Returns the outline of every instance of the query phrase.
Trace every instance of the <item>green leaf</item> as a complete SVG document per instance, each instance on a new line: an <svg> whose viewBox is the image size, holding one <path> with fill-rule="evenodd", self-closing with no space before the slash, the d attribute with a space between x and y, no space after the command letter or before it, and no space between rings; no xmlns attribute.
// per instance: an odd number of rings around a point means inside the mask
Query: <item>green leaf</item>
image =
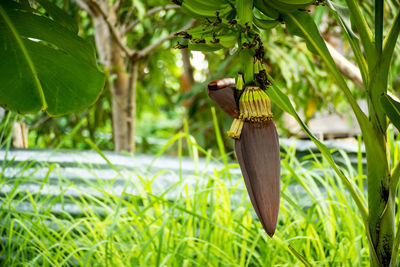
<svg viewBox="0 0 400 267"><path fill-rule="evenodd" d="M361 42L363 46L368 64L371 63L371 62L374 57L375 53L375 49L374 44L372 38L372 34L370 29L364 17L361 12L360 8L360 4L355 0L346 0L347 5L350 13L350 16L360 36Z"/></svg>
<svg viewBox="0 0 400 267"><path fill-rule="evenodd" d="M345 95L356 117L362 131L364 139L367 154L368 170L368 177L373 177L368 180L368 190L373 189L379 191L385 184L387 169L387 164L385 151L382 136L379 132L373 125L358 105L348 87L343 77L337 68L328 50L324 41L320 35L317 27L309 14L305 12L296 12L298 13L285 14L284 18L285 22L290 21L302 34L307 41L312 45L326 65L331 75L336 79L339 86ZM368 194L368 200L369 210L375 214L371 214L366 228L367 230L376 229L378 220L385 209L386 204L379 194ZM368 240L373 248L375 232L368 234ZM376 259L376 252L374 248L372 254Z"/></svg>
<svg viewBox="0 0 400 267"><path fill-rule="evenodd" d="M78 33L79 27L76 21L70 16L57 6L54 4L46 0L36 0L49 14L54 20L63 26L71 31L76 34Z"/></svg>
<svg viewBox="0 0 400 267"><path fill-rule="evenodd" d="M40 40L54 46L58 49L62 50L74 57L84 60L91 65L96 66L95 50L91 43L86 41L56 22L43 16L36 15L32 13L18 11L10 9L6 9L7 15L11 21L15 29L22 38L32 38Z"/></svg>
<svg viewBox="0 0 400 267"><path fill-rule="evenodd" d="M323 156L331 166L340 179L341 179L346 187L349 191L359 210L363 219L369 244L372 248L373 241L369 227L368 220L369 222L369 216L367 208L364 203L365 201L362 196L358 191L356 186L352 184L352 183L346 176L339 168L334 161L328 148L315 137L311 132L306 125L301 119L295 110L288 97L274 84L267 90L267 92L272 101L282 109L294 117L301 127L315 144ZM374 248L371 252L375 260L377 257ZM272 77L268 77L271 81L272 81Z"/></svg>
<svg viewBox="0 0 400 267"><path fill-rule="evenodd" d="M382 60L381 66L383 69L384 73L388 73L392 59L394 51L400 32L400 12L399 10L392 25L384 41L383 51L381 56Z"/></svg>
<svg viewBox="0 0 400 267"><path fill-rule="evenodd" d="M352 184L352 183L344 174L339 168L334 161L328 148L315 137L311 132L306 125L301 119L287 96L274 84L266 90L272 101L282 109L294 117L301 127L307 134L319 149L321 153L332 167L336 173L342 180L346 187L348 189L361 213L364 222L366 222L368 218L368 212L366 207L362 198L357 190L357 187ZM272 81L272 78L268 78Z"/></svg>
<svg viewBox="0 0 400 267"><path fill-rule="evenodd" d="M399 130L400 128L400 102L396 101L388 95L387 94L383 94L380 99L380 101L384 110L391 121L395 127Z"/></svg>
<svg viewBox="0 0 400 267"><path fill-rule="evenodd" d="M290 34L298 36L305 39L307 47L309 50L311 52L318 55L319 54L312 43L307 39L303 31L298 26L294 20L288 19L284 19L286 26L287 30ZM301 22L302 23L306 23L311 25L302 25L307 28L308 28L312 27L308 18L304 15L306 13L302 12L299 12L297 17L298 17Z"/></svg>
<svg viewBox="0 0 400 267"><path fill-rule="evenodd" d="M141 18L141 20L145 17L146 13L146 9L145 6L143 2L138 0L133 0L133 6L135 6L131 8L135 8L137 10L137 14L140 20Z"/></svg>
<svg viewBox="0 0 400 267"><path fill-rule="evenodd" d="M346 7L344 7L330 1L326 1L328 7L329 7L340 24L346 35L351 46L352 50L355 55L363 80L366 81L368 74L368 69L366 61L360 47L359 39L353 31L351 26L350 15L350 10Z"/></svg>
<svg viewBox="0 0 400 267"><path fill-rule="evenodd" d="M93 46L77 36L53 20L34 14L25 10L5 8L1 2L0 7L0 56L1 60L0 69L0 104L7 109L23 113L30 113L45 110L51 115L61 115L87 107L95 101L101 92L104 81L104 76L96 67Z"/></svg>
<svg viewBox="0 0 400 267"><path fill-rule="evenodd" d="M323 39L320 34L316 25L311 16L306 12L296 12L294 13L290 13L283 15L283 18L286 23L291 25L293 31L297 33L302 35L312 48L321 58L326 64L328 69L337 81L339 86L345 95L349 103L353 110L362 130L364 134L368 134L371 127L367 117L360 108L355 100L348 87L343 77L339 71Z"/></svg>

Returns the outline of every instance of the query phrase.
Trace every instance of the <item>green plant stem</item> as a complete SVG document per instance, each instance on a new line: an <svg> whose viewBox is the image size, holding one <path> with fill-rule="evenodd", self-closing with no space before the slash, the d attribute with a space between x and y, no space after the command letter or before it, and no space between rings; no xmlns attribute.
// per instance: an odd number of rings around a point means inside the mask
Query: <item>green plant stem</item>
<svg viewBox="0 0 400 267"><path fill-rule="evenodd" d="M380 98L383 94L387 92L387 88L388 78L390 66L392 59L394 50L400 31L400 21L399 12L396 17L391 27L387 36L384 41L382 53L377 55L374 62L369 62L369 69L373 71L371 71L370 83L368 87L368 91L370 99L370 104L372 104L372 109L370 109L370 114L372 122L376 127L380 128L382 134L385 134L386 124L386 115L380 102ZM377 29L381 28L377 26Z"/></svg>
<svg viewBox="0 0 400 267"><path fill-rule="evenodd" d="M386 92L387 80L387 73L382 73L383 70L379 68L380 60L376 55L375 50L371 51L370 57L367 61L369 66L374 66L371 72L369 96L370 102L370 110L371 123L366 117L356 102L341 74L339 72L314 22L304 14L298 13L294 13L286 16L284 19L294 24L301 31L303 36L313 47L318 53L338 82L338 84L344 93L356 116L363 134L367 154L368 200L368 220L364 221L370 246L371 264L373 266L388 265L390 261L394 235L394 201L393 197L389 195L389 181L390 175L388 169L388 164L386 156L386 149L385 128L386 119L385 114L379 101L380 92Z"/></svg>
<svg viewBox="0 0 400 267"><path fill-rule="evenodd" d="M375 130L376 140L381 144L377 147L368 151L368 145L366 144L367 151L369 211L370 217L369 221L371 234L374 241L374 245L381 265L387 265L396 259L390 261L397 244L393 241L400 237L395 236L395 199L400 171L400 167L397 165L393 172L393 177L390 176L388 163L386 159L386 130L387 122L386 115L380 102L381 95L387 92L388 75L395 45L400 31L400 19L398 13L394 22L383 44L382 53L379 55L379 44L377 41L377 50L378 54L375 58L375 62L369 63L371 71L370 84L368 89L370 105L370 118ZM376 21L376 40L381 42L380 36L380 14L384 10L379 10L381 4L377 0Z"/></svg>
<svg viewBox="0 0 400 267"><path fill-rule="evenodd" d="M400 243L400 223L398 223L398 224L395 237L393 244L393 246L391 258L390 267L396 267L397 265L397 261ZM400 174L400 162L397 162L396 166L395 167L392 172L391 176L390 187L390 191L391 195L395 198L397 194L398 182L399 182Z"/></svg>
<svg viewBox="0 0 400 267"><path fill-rule="evenodd" d="M387 88L389 71L394 49L400 30L400 20L398 14L382 46L383 26L383 1L376 1L375 20L375 35L377 55L374 57L374 61L369 60L370 74L370 82L368 90L370 118L373 126L378 146L372 149L366 143L367 153L368 177L368 202L370 218L369 221L369 226L375 249L378 255L379 261L378 263L371 262L374 267L379 265L387 266L392 263L397 259L392 259L394 250L396 250L396 240L400 237L395 236L395 199L400 171L398 164L394 169L392 178L389 171L389 164L387 160L386 141L386 135L387 121L386 114L380 102L380 97L387 92Z"/></svg>
<svg viewBox="0 0 400 267"><path fill-rule="evenodd" d="M398 184L398 183L400 176L400 162L397 162L396 166L395 167L392 172L391 177L391 189L394 194L397 188Z"/></svg>
<svg viewBox="0 0 400 267"><path fill-rule="evenodd" d="M228 169L228 159L227 159L223 141L220 130L215 109L213 106L211 109L215 131L218 147L224 164L227 169ZM231 182L231 175L228 171L228 177Z"/></svg>
<svg viewBox="0 0 400 267"><path fill-rule="evenodd" d="M397 265L397 260L399 252L400 240L400 223L398 223L397 231L396 236L394 242L392 253L391 261L390 263L390 267L396 267Z"/></svg>
<svg viewBox="0 0 400 267"><path fill-rule="evenodd" d="M372 135L375 139L371 140L371 134L365 139L366 143L365 143L367 155L367 168L368 190L368 206L369 214L368 227L372 238L371 251L375 249L378 260L371 257L371 266L387 266L390 261L394 235L394 199L389 189L389 182L390 176L386 156L386 140L374 126Z"/></svg>
<svg viewBox="0 0 400 267"><path fill-rule="evenodd" d="M374 63L369 64L370 71L370 81L368 89L369 97L371 106L370 110L370 114L371 120L375 127L379 129L383 136L386 130L386 115L380 102L380 98L383 94L387 92L387 87L389 70L395 47L398 37L400 33L400 11L396 17L394 22L387 36L384 41L382 54L376 58Z"/></svg>

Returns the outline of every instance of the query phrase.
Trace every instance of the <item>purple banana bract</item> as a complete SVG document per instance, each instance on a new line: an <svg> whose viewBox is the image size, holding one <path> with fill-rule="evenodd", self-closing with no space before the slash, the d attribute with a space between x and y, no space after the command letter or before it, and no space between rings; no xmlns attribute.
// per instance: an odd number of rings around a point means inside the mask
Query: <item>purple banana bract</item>
<svg viewBox="0 0 400 267"><path fill-rule="evenodd" d="M274 122L270 119L260 122L253 122L245 121L239 138L235 140L235 150L250 199L258 217L263 227L269 236L273 236L276 228L280 202L280 149L278 136ZM234 79L227 78L223 78L211 82L208 86L208 93L211 99L227 113L234 118L239 118L239 113L235 99L235 88Z"/></svg>

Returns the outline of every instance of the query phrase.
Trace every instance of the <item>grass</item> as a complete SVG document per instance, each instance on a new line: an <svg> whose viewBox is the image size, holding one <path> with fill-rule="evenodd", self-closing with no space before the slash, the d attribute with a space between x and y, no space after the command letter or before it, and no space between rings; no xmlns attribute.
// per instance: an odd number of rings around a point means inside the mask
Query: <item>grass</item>
<svg viewBox="0 0 400 267"><path fill-rule="evenodd" d="M109 189L116 180L91 182L87 181L72 182L62 176L57 164L47 164L48 175L40 179L27 176L22 172L12 177L1 177L0 188L7 186L13 189L0 195L0 265L5 266L301 266L369 266L368 245L360 216L349 194L328 163L316 154L297 159L295 147L289 147L282 153L281 204L277 230L273 239L269 238L263 230L248 199L242 179L235 179L231 172L239 166L226 161L227 155L215 159L210 152L198 147L194 139L186 133L177 135L167 145L177 144L181 150L184 144L189 149L193 161L197 162L199 153L204 153L208 162L224 162L223 166L212 173L196 170L192 174L172 173L180 180L161 193L155 193L158 175L144 176L135 172L119 172L119 177L125 180L123 194L112 193ZM354 169L345 153L341 153L343 164L342 169L361 191L366 181L361 168ZM38 184L41 188L50 183L58 185L61 193L54 195L18 189L27 181ZM73 204L79 207L80 215L72 214L67 207ZM58 173L58 179L49 179L49 173ZM22 169L32 166L32 162L23 162ZM129 193L133 187L138 193ZM62 193L69 191L77 194ZM89 189L97 193L88 193Z"/></svg>

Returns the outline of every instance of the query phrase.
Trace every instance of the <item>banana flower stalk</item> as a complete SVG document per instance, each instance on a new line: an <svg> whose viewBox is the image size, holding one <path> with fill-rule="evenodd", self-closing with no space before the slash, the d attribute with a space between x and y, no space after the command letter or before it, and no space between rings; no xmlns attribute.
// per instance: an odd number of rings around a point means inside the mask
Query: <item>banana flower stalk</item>
<svg viewBox="0 0 400 267"><path fill-rule="evenodd" d="M275 234L280 203L280 149L278 136L275 125L272 120L272 114L270 110L270 102L268 97L263 90L255 86L248 86L243 90L241 82L239 78L235 89L235 79L227 78L218 79L209 83L207 89L209 97L219 106L234 119L233 123L228 135L235 139L235 150L236 154L251 202L262 225L267 234L271 237Z"/></svg>

